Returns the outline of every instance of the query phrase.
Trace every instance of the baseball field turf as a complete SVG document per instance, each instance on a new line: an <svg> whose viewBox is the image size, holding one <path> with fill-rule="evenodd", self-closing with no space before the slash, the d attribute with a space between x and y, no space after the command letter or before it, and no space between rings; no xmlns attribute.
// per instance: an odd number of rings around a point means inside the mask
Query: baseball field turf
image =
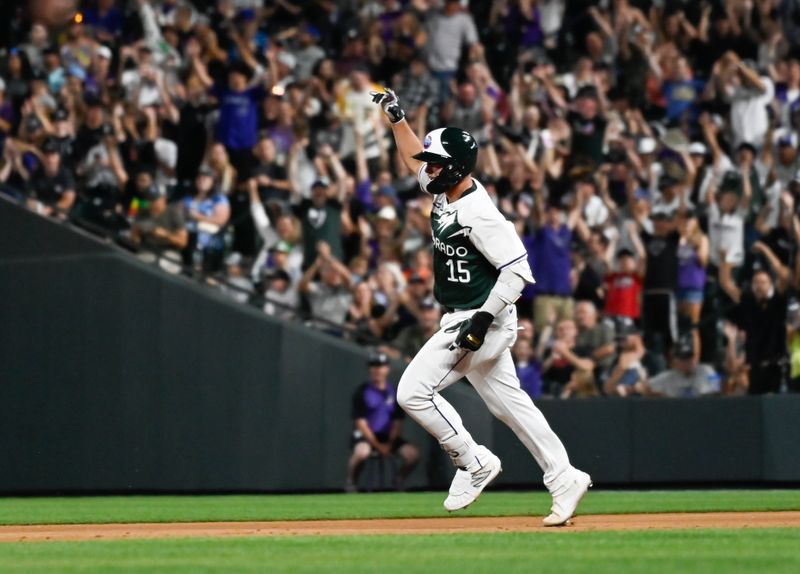
<svg viewBox="0 0 800 574"><path fill-rule="evenodd" d="M335 495L24 498L0 498L0 540L24 540L0 543L0 572L98 572L282 572L481 573L531 572L654 573L717 572L800 573L800 528L697 528L688 521L685 530L679 522L668 530L649 529L647 518L635 529L581 530L581 516L586 524L593 516L638 513L767 511L779 517L781 511L800 511L800 491L785 490L721 491L592 491L583 502L575 527L532 532L452 532L417 534L250 536L65 541L54 534L51 540L31 541L17 531L22 525L43 524L173 523L446 517L441 507L442 493ZM476 505L450 518L493 516L502 530L505 517L530 516L529 524L536 525L550 504L546 493L489 492Z"/></svg>

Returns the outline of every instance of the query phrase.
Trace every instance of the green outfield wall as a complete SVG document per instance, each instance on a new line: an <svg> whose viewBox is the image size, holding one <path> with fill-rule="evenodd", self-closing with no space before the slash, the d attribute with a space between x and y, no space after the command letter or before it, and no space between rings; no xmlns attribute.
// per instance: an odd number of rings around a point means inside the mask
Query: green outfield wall
<svg viewBox="0 0 800 574"><path fill-rule="evenodd" d="M116 248L64 225L42 218L0 199L0 493L26 493L150 491L296 491L337 489L342 487L349 442L351 392L364 379L366 350L296 324L278 323L252 307L237 304L187 278L168 276ZM688 400L622 400L540 401L540 406L566 444L574 462L592 473L597 484L800 482L800 396ZM496 451L505 463L500 482L509 485L539 485L542 473L506 427L492 418L469 386L461 382L445 392L479 440ZM409 487L438 487L448 484L453 470L436 444L410 421L405 435L423 448L423 460Z"/></svg>

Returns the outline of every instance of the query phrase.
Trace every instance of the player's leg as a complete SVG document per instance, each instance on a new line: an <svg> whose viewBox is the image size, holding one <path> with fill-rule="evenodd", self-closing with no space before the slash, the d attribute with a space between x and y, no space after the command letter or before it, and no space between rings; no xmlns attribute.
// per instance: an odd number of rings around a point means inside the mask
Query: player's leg
<svg viewBox="0 0 800 574"><path fill-rule="evenodd" d="M450 456L456 466L466 467L473 463L476 455L477 445L468 431L464 427L460 416L452 406L438 393L453 383L461 379L471 360L469 353L460 349L450 349L456 334L443 328L431 337L408 365L399 382L397 392L397 401L406 413L436 438L442 447Z"/></svg>
<svg viewBox="0 0 800 574"><path fill-rule="evenodd" d="M511 429L533 456L544 472L544 483L553 496L553 513L544 520L547 525L565 524L572 515L578 503L591 482L590 477L570 464L568 455L561 441L549 425L541 411L534 405L529 395L522 390L515 371L509 348L516 338L516 333L509 329L500 329L492 335L494 340L487 339L486 346L502 349L498 354L483 361L476 361L474 369L468 374L468 378L491 412Z"/></svg>
<svg viewBox="0 0 800 574"><path fill-rule="evenodd" d="M361 471L365 462L371 454L372 448L370 444L364 440L356 442L348 462L347 473L347 477L345 489L349 492L355 492L357 488L357 482Z"/></svg>
<svg viewBox="0 0 800 574"><path fill-rule="evenodd" d="M501 471L501 461L485 447L477 444L463 425L461 418L449 402L442 398L439 392L464 376L478 353L469 353L460 349L451 349L459 322L469 317L469 313L460 313L450 317L444 328L434 335L423 347L407 368L398 386L397 401L410 416L435 437L458 469L453 480L444 503L445 510L454 511L467 507L478 498L482 491Z"/></svg>
<svg viewBox="0 0 800 574"><path fill-rule="evenodd" d="M556 477L570 467L568 455L561 441L552 430L540 410L536 407L528 394L521 388L508 347L516 339L516 334L509 329L503 329L488 337L485 346L501 347L498 353L477 364L467 376L470 382L486 404L492 414L508 426L531 453L544 472L544 482L547 487L554 481Z"/></svg>

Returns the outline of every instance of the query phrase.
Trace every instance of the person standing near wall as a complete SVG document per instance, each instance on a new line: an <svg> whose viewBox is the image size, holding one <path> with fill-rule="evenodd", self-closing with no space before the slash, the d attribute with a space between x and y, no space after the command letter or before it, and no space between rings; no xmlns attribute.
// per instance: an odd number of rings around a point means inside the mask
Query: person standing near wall
<svg viewBox="0 0 800 574"><path fill-rule="evenodd" d="M405 480L415 467L419 459L419 449L400 436L404 414L397 404L395 387L388 381L390 365L388 356L380 351L370 355L367 363L369 370L369 380L358 387L353 395L352 413L353 425L352 451L348 464L346 491L355 492L364 464L370 456L377 455L384 458L399 457L403 465L394 476L394 489L402 490Z"/></svg>
<svg viewBox="0 0 800 574"><path fill-rule="evenodd" d="M733 280L730 264L724 262L720 268L720 283L722 288L736 304L732 318L737 327L746 333L745 346L745 353L749 371L749 394L780 393L784 375L784 368L788 358L786 344L786 324L788 303L786 293L789 280L789 271L766 245L757 241L752 249L763 256L769 267L760 267L754 270L749 291L742 291ZM721 261L727 261L724 252L720 254Z"/></svg>

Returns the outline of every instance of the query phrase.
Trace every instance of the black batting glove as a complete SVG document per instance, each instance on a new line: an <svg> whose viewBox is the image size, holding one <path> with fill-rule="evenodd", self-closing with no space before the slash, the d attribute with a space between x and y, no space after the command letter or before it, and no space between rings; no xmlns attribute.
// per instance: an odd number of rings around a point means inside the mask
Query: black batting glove
<svg viewBox="0 0 800 574"><path fill-rule="evenodd" d="M379 92L371 91L370 94L374 103L380 104L391 123L396 123L405 118L405 113L399 103L396 93L391 88L384 88L384 92Z"/></svg>
<svg viewBox="0 0 800 574"><path fill-rule="evenodd" d="M493 315L484 311L478 311L469 319L463 322L460 327L459 332L455 340L455 345L468 351L475 352L481 347L485 340L488 329L494 319Z"/></svg>

